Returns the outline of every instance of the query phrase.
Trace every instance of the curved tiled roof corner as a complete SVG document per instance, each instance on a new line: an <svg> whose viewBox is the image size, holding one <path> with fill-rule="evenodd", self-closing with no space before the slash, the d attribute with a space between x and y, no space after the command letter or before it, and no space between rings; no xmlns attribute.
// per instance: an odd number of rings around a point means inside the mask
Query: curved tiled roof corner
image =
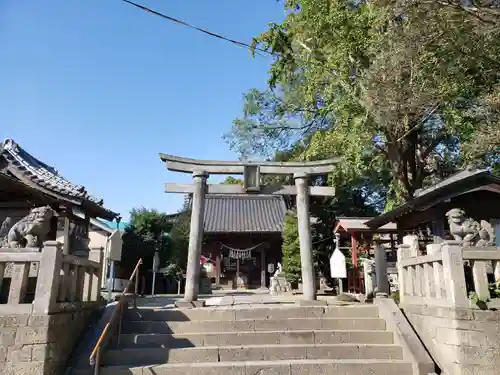
<svg viewBox="0 0 500 375"><path fill-rule="evenodd" d="M13 139L6 139L0 146L0 155L4 158L7 163L7 170L14 176L22 181L26 180L45 190L47 190L65 198L76 199L79 201L89 201L99 206L111 216L117 216L119 215L103 207L103 200L91 196L83 186L74 184L60 175L56 169L46 164L39 160L22 148Z"/></svg>

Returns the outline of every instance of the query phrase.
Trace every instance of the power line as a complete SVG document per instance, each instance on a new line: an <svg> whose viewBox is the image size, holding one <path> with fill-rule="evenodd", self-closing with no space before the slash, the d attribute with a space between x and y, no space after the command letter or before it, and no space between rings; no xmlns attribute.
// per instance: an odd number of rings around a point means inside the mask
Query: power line
<svg viewBox="0 0 500 375"><path fill-rule="evenodd" d="M252 51L258 51L266 54L270 56L274 55L274 54L266 50L257 47L253 47L247 43L232 39L224 36L196 26L192 25L180 20L175 18L159 12L147 7L129 0L120 0L126 3L135 7L162 18L181 25L198 31L207 35L229 42L240 47L248 49Z"/></svg>

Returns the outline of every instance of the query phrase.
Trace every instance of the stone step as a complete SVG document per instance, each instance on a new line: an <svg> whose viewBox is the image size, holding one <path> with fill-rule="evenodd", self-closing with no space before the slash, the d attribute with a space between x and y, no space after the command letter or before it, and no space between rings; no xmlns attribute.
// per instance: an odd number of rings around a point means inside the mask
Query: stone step
<svg viewBox="0 0 500 375"><path fill-rule="evenodd" d="M167 310L146 308L132 309L128 310L124 317L126 320L171 321L218 320L223 321L253 319L253 320L264 319L270 320L275 319L304 318L344 318L378 318L378 307L371 305L363 305L359 305L320 307L297 307L293 306L280 308L274 307L231 309L195 308L197 309L173 309Z"/></svg>
<svg viewBox="0 0 500 375"><path fill-rule="evenodd" d="M122 333L192 333L215 332L267 331L290 330L324 330L385 330L386 326L385 320L376 318L290 318L292 319L272 320L254 320L250 319L246 320L226 321L196 321L174 322L148 321L128 321L123 324Z"/></svg>
<svg viewBox="0 0 500 375"><path fill-rule="evenodd" d="M141 367L129 367L117 366L101 367L99 375L217 375L317 375L327 374L336 375L412 375L412 365L409 361L399 360L285 360L281 361L224 362L198 363L169 364ZM74 371L73 375L93 375L92 369Z"/></svg>
<svg viewBox="0 0 500 375"><path fill-rule="evenodd" d="M383 359L390 360L395 359L399 360L403 359L401 346L395 345L358 345L348 344L326 345L309 345L298 344L294 345L256 345L244 346L200 347L176 349L157 348L141 349L120 349L107 351L102 358L102 365L121 365L136 366L169 363L191 363L237 361L267 361L286 360L327 359L333 360L338 359Z"/></svg>
<svg viewBox="0 0 500 375"><path fill-rule="evenodd" d="M171 348L197 347L204 346L249 345L282 344L282 345L291 344L393 344L394 340L393 333L388 331L374 330L355 330L341 331L331 330L311 331L292 330L286 331L218 332L214 332L187 334L122 334L120 337L120 348L152 348L156 347Z"/></svg>

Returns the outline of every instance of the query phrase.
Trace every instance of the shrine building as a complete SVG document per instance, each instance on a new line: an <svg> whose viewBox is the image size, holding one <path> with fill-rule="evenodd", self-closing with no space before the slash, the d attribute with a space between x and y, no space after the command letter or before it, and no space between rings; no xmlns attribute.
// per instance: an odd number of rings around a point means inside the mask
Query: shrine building
<svg viewBox="0 0 500 375"><path fill-rule="evenodd" d="M224 288L268 288L269 278L274 271L278 262L281 262L282 254L281 249L283 224L287 209L284 197L280 195L229 195L207 194L204 213L204 239L202 247L202 255L206 261L205 268L213 283Z"/></svg>

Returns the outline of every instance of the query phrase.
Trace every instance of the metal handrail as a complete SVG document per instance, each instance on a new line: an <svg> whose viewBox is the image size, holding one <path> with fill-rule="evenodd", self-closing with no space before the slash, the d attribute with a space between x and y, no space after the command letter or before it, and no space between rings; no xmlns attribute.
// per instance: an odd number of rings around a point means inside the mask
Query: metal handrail
<svg viewBox="0 0 500 375"><path fill-rule="evenodd" d="M123 306L126 300L125 295L128 294L128 291L135 277L134 304L135 302L135 298L138 292L138 281L139 267L142 263L142 257L137 263L131 275L125 288L119 296L118 302L100 336L89 357L89 363L95 367L94 375L97 375L99 372L99 364L100 356L104 340L111 327L116 323L117 317L119 313L119 329L121 332L121 323L123 310Z"/></svg>

